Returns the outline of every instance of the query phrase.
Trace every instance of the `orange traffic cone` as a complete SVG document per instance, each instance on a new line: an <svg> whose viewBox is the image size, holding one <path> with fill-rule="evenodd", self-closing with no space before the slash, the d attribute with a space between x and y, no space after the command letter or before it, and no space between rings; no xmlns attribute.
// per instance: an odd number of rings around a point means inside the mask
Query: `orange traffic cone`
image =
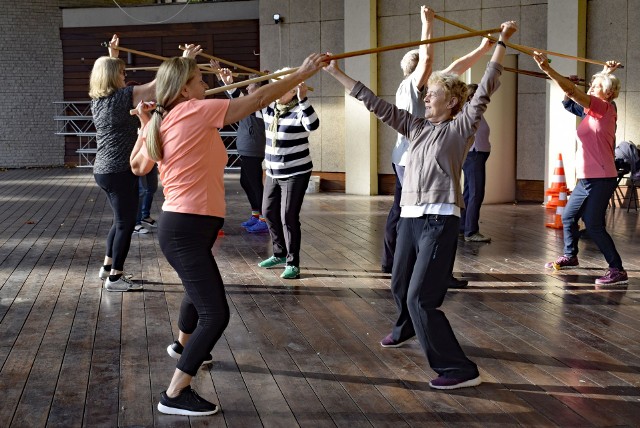
<svg viewBox="0 0 640 428"><path fill-rule="evenodd" d="M563 229L562 219L562 215L565 207L567 203L567 191L566 187L560 191L558 199L557 204L556 212L554 216L554 223L546 223L545 226L556 229Z"/></svg>
<svg viewBox="0 0 640 428"><path fill-rule="evenodd" d="M549 199L545 206L545 207L550 209L555 208L558 206L559 195L561 190L565 191L568 196L571 193L568 189L566 185L566 180L563 163L562 157L561 153L560 153L554 170L550 188L545 191L545 196L549 196Z"/></svg>

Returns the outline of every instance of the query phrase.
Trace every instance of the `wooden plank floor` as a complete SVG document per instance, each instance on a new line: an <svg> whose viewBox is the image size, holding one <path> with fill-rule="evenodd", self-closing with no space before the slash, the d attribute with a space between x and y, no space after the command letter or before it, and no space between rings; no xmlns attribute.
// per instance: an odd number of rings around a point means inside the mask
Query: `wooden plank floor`
<svg viewBox="0 0 640 428"><path fill-rule="evenodd" d="M505 427L509 426L640 427L640 220L637 212L616 209L609 212L607 222L630 276L630 285L598 289L593 285L606 263L590 241L581 241L580 269L552 273L542 267L562 249L561 232L543 227L550 215L538 205L496 205L483 207L481 231L494 238L491 244L460 243L454 273L471 281L468 289L449 292L444 308L464 349L480 368L484 382L480 387L448 392L430 390L427 383L434 377L416 340L399 349L382 349L377 342L389 331L396 312L389 290L389 276L378 271L383 229L391 198L317 194L306 196L303 211L302 279L281 281L278 270L258 269L257 262L271 254L268 235L249 235L238 226L247 214L247 203L236 176L227 177L228 215L223 237L216 243L215 254L224 278L232 314L230 325L213 351L214 365L201 369L194 381L200 394L221 404L223 413L210 417L192 418L161 415L155 408L160 391L165 390L176 363L164 351L177 335L177 316L182 293L181 283L160 252L155 233L134 237L126 267L144 286L144 292L105 293L97 276L112 215L103 195L87 170L31 169L0 172L0 427L113 427L117 426L342 427L378 426ZM159 193L153 211L158 213L161 202Z"/></svg>

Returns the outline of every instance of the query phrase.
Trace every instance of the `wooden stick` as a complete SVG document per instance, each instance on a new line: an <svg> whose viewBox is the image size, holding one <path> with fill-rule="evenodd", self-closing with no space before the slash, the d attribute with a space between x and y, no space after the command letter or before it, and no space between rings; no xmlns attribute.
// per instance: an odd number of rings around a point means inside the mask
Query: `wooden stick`
<svg viewBox="0 0 640 428"><path fill-rule="evenodd" d="M439 20L446 23L451 25L465 30L466 31L476 31L472 28L459 23L440 16L438 15L433 16ZM518 45L507 42L504 42L507 46L526 54L532 56L533 51L529 51ZM498 38L491 36L485 36L490 40L497 42Z"/></svg>
<svg viewBox="0 0 640 428"><path fill-rule="evenodd" d="M165 57L132 49L130 49L119 46L117 49L119 51L132 53L138 55L147 57L163 61L167 59L167 57ZM101 45L108 48L109 46L108 42L103 42Z"/></svg>
<svg viewBox="0 0 640 428"><path fill-rule="evenodd" d="M443 42L479 36L484 36L490 33L500 32L501 28L491 28L493 29L473 31L466 33L417 41L391 45L356 51L348 52L341 54L334 55L328 58L329 60L333 60L381 52L417 46L424 44L438 43Z"/></svg>
<svg viewBox="0 0 640 428"><path fill-rule="evenodd" d="M253 83L261 82L267 80L274 79L295 72L299 67L293 68L270 74L263 75L252 79L249 79L220 87L211 89L205 91L205 96L211 95L219 93L240 87L247 86Z"/></svg>
<svg viewBox="0 0 640 428"><path fill-rule="evenodd" d="M157 71L159 68L159 66L149 66L147 67L126 67L125 70L128 71ZM201 70L202 73L213 74L219 74L219 70L214 69L210 68L209 64L198 64L198 66ZM235 73L235 72L231 75L236 76L248 75L250 73Z"/></svg>
<svg viewBox="0 0 640 428"><path fill-rule="evenodd" d="M548 55L560 57L604 66L606 62L564 54L542 49L530 47L513 43L505 42L508 47L526 54L532 56L534 51L537 51ZM459 23L435 14L435 18L446 23L468 31L474 31L474 29ZM496 38L488 35L487 38L494 41L499 40ZM620 66L619 68L624 68L624 66Z"/></svg>
<svg viewBox="0 0 640 428"><path fill-rule="evenodd" d="M551 51L539 48L527 47L528 46L518 45L522 48L531 50L532 52L535 51L548 55L555 56L568 59L572 59L578 61L604 66L605 66L607 62L603 61L596 60L565 54ZM625 68L621 64L621 66L617 68Z"/></svg>
<svg viewBox="0 0 640 428"><path fill-rule="evenodd" d="M232 66L249 72L255 74L262 76L267 75L264 72L247 67L226 60L207 54L201 51L198 55L202 56L206 58L215 60L221 63L227 64ZM184 50L187 48L183 45L179 45L180 50Z"/></svg>
<svg viewBox="0 0 640 428"><path fill-rule="evenodd" d="M508 67L503 67L504 70L507 71L511 72L530 76L540 78L550 79L548 75L545 74L547 73L533 71L529 70L516 69ZM588 86L584 79L577 79L579 80L575 83L578 85L584 86Z"/></svg>
<svg viewBox="0 0 640 428"><path fill-rule="evenodd" d="M373 53L381 52L396 49L402 49L408 47L417 46L423 44L436 43L465 38L479 36L492 32L501 31L498 27L497 29L484 30L476 32L431 39L392 45L382 47L363 50L348 52L331 56L326 59L329 60L345 58ZM271 74L260 76L259 77L212 89L205 91L205 95L211 95L266 80L273 79L295 72L298 67Z"/></svg>

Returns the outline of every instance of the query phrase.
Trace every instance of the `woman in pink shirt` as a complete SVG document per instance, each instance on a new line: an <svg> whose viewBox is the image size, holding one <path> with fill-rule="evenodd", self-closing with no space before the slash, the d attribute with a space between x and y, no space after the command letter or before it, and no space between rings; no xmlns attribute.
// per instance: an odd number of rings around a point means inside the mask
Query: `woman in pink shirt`
<svg viewBox="0 0 640 428"><path fill-rule="evenodd" d="M611 237L605 229L605 216L608 203L616 187L617 171L614 160L616 122L617 118L616 109L612 102L619 95L620 81L611 74L620 64L614 61L608 61L603 71L593 76L589 90L585 93L577 88L572 81L562 76L550 66L545 55L535 52L534 58L540 68L564 91L567 96L584 108L585 117L576 129L579 143L576 155L576 166L577 182L562 215L564 235L564 254L554 261L546 264L547 268L559 269L578 267L578 250L579 232L578 221L581 217L585 223L588 234L603 254L609 266L604 276L596 279L595 283L599 285L628 284L628 276L623 267L621 258Z"/></svg>
<svg viewBox="0 0 640 428"><path fill-rule="evenodd" d="M223 176L228 154L217 130L225 125L233 123L264 107L311 76L325 64L323 55L311 54L295 72L276 82L265 86L247 96L233 99L204 99L207 86L195 60L187 58L172 58L164 62L159 69L156 78L156 103L140 103L137 108L143 129L130 158L131 168L136 175L146 175L157 161L165 197L158 233L159 242L164 255L178 274L185 289L180 311L178 341L168 347L169 354L179 360L169 387L162 394L157 409L163 413L195 416L216 414L220 408L202 398L189 386L202 362L211 362L210 352L228 324L230 314L220 273L212 253L212 248L225 217L224 182Z"/></svg>

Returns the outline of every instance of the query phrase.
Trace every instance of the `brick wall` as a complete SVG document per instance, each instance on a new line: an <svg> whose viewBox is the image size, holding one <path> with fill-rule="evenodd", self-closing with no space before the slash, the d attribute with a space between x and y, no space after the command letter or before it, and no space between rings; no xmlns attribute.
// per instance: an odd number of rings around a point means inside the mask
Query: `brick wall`
<svg viewBox="0 0 640 428"><path fill-rule="evenodd" d="M32 0L21 2L12 2L11 7L3 8L0 18L0 29L12 28L11 32L3 30L0 39L0 74L2 81L0 88L0 167L14 167L59 165L63 164L63 138L54 135L55 125L53 121L54 109L52 102L62 100L62 56L59 29L61 25L61 14L56 1L46 0Z"/></svg>

